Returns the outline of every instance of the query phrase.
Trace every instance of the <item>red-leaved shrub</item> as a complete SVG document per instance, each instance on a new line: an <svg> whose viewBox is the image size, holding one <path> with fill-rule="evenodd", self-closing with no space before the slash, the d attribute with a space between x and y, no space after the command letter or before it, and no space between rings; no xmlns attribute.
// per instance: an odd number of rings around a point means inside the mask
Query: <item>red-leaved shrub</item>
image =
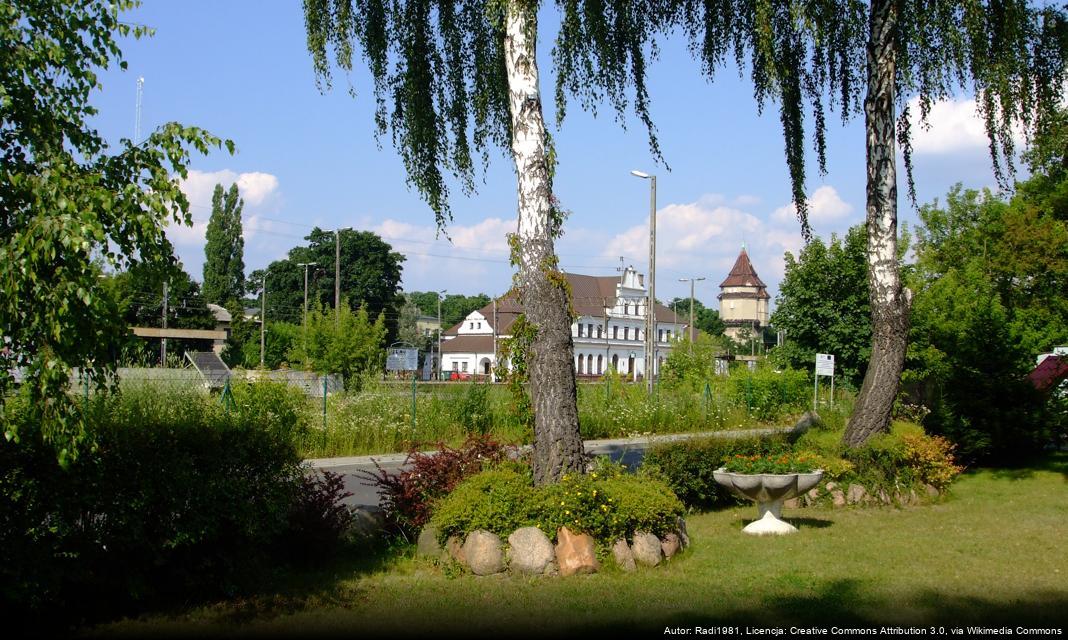
<svg viewBox="0 0 1068 640"><path fill-rule="evenodd" d="M471 436L457 449L438 442L437 451L425 453L412 449L407 456L404 470L396 474L389 473L376 463L377 472L362 472L360 475L368 485L377 487L386 522L396 532L406 536L415 532L428 522L435 502L449 493L464 479L478 473L488 466L506 461L516 448L501 444L489 436Z"/></svg>

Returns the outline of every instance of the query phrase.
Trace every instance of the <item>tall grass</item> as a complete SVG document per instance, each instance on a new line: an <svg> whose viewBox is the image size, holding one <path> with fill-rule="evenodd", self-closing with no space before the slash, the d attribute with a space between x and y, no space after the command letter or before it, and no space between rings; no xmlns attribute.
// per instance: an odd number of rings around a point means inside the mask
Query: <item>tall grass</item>
<svg viewBox="0 0 1068 640"><path fill-rule="evenodd" d="M286 424L302 456L310 458L401 452L414 447L442 441L455 447L472 434L490 434L502 442L530 444L534 436L512 409L513 400L506 386L474 382L416 384L414 403L411 382L383 381L370 375L352 387L360 390L331 394L326 399L305 397L299 390L270 382L234 382L232 403L202 389L170 383L123 383L123 389L147 402L161 404L154 411L196 414L202 411L239 413L249 420ZM811 383L805 372L737 369L728 377L658 383L650 396L642 383L625 382L621 376L609 376L599 381L579 384L578 401L581 434L587 439L717 431L783 423L811 406Z"/></svg>

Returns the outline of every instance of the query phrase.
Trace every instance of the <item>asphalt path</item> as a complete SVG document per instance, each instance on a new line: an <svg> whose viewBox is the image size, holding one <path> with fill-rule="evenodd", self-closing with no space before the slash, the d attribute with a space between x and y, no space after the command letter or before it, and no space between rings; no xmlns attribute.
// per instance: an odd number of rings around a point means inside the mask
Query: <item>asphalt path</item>
<svg viewBox="0 0 1068 640"><path fill-rule="evenodd" d="M392 474L404 469L407 458L407 454L385 454L381 455L314 459L304 461L313 469L342 474L347 492L352 494L344 502L351 506L378 506L379 499L376 489L363 477L365 473L377 473L378 467ZM726 439L789 432L791 428L766 428L760 429L740 430L619 439L585 441L585 453L597 456L609 456L612 461L619 461L632 468L640 463L647 448L656 444L685 440L700 437L713 437Z"/></svg>

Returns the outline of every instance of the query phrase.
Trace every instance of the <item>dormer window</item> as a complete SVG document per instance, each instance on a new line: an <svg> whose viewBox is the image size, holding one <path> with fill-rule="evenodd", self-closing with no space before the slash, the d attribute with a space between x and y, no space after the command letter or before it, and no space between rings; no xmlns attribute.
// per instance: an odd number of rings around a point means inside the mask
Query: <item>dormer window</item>
<svg viewBox="0 0 1068 640"><path fill-rule="evenodd" d="M625 304L624 307L624 315L629 315L630 313L630 306L629 304Z"/></svg>

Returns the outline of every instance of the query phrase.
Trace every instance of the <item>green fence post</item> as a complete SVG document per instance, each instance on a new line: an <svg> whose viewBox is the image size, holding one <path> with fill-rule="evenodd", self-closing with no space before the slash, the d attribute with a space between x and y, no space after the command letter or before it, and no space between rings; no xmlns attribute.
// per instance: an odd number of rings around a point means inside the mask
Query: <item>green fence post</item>
<svg viewBox="0 0 1068 640"><path fill-rule="evenodd" d="M328 384L328 376L324 374L323 379L323 443L324 457L326 454L328 421L327 423L327 406Z"/></svg>
<svg viewBox="0 0 1068 640"><path fill-rule="evenodd" d="M417 391L415 374L413 372L412 379L412 395L411 406L412 404L411 413L411 425L414 433L414 431L416 424L417 399L416 397Z"/></svg>

